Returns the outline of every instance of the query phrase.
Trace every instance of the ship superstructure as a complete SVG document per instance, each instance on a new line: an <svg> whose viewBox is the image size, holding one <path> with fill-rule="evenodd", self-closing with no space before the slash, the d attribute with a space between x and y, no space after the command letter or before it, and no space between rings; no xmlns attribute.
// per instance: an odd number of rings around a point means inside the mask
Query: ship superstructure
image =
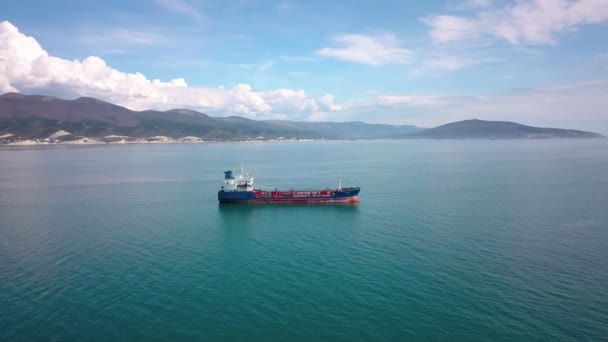
<svg viewBox="0 0 608 342"><path fill-rule="evenodd" d="M235 175L231 169L224 172L224 178L220 189L218 193L218 199L220 203L359 203L358 195L360 191L360 187L342 187L341 180L337 189L300 189L280 190L276 188L263 190L254 188L254 177L246 172L241 167L241 174Z"/></svg>

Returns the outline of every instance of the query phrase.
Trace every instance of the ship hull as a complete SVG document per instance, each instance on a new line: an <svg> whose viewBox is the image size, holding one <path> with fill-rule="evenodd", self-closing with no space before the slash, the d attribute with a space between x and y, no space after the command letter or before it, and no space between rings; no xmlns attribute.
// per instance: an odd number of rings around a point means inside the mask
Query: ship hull
<svg viewBox="0 0 608 342"><path fill-rule="evenodd" d="M359 202L358 194L361 188L346 188L338 190L301 190L279 191L262 191L258 190L250 191L224 191L222 190L218 192L218 199L220 203L240 203L263 204L351 204Z"/></svg>

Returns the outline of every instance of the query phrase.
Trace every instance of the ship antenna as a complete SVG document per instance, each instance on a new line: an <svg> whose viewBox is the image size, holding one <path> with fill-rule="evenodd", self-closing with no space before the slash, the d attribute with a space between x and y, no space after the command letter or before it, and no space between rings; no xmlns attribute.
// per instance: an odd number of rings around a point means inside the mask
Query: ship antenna
<svg viewBox="0 0 608 342"><path fill-rule="evenodd" d="M342 189L342 175L340 175L339 181L339 185L338 190Z"/></svg>

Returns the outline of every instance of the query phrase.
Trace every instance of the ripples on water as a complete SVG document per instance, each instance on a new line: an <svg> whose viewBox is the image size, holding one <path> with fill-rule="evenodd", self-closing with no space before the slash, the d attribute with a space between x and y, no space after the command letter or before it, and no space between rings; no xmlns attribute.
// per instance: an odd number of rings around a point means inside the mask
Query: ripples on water
<svg viewBox="0 0 608 342"><path fill-rule="evenodd" d="M0 151L0 340L71 339L338 339L417 340L440 339L489 340L599 340L608 335L608 268L605 262L608 257L608 157L604 141L482 142L386 142L372 142L134 146ZM253 172L259 185L306 187L334 185L341 173L353 185L362 186L360 206L218 206L215 196L223 169L243 163Z"/></svg>

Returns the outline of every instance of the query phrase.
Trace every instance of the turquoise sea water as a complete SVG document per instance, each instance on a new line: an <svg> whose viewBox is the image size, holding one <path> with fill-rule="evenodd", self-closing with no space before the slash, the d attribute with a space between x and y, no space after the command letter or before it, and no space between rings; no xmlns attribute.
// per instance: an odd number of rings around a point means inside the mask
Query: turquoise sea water
<svg viewBox="0 0 608 342"><path fill-rule="evenodd" d="M0 340L163 340L192 339L255 340L574 340L602 340L608 335L608 141L382 141L72 147L30 148L3 148L0 152ZM345 184L362 187L359 206L280 206L218 205L216 197L223 170L243 164L256 178L257 186L295 187L336 186L341 173Z"/></svg>

